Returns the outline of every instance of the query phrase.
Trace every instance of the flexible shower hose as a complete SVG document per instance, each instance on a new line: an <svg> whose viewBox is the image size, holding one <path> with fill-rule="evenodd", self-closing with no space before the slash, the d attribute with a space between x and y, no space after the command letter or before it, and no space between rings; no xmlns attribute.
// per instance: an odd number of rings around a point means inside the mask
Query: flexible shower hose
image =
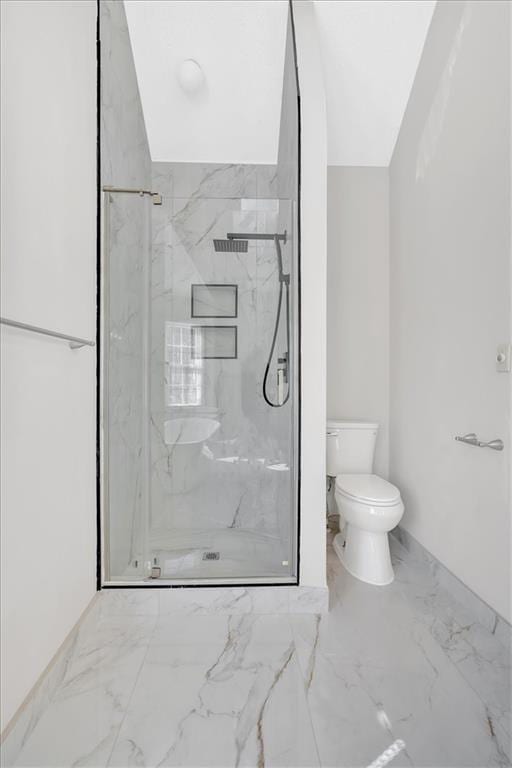
<svg viewBox="0 0 512 768"><path fill-rule="evenodd" d="M281 249L277 235L274 239L278 259L279 279L279 294L274 331L268 360L266 366L263 381L263 396L267 404L272 407L276 408L284 406L288 402L290 395L290 323L289 300L290 275L283 272L283 267ZM278 334L282 309L283 297L283 291L286 295L285 301L286 315L286 355L287 377L287 393L282 403L277 402L273 402L267 394L267 386L269 374Z"/></svg>

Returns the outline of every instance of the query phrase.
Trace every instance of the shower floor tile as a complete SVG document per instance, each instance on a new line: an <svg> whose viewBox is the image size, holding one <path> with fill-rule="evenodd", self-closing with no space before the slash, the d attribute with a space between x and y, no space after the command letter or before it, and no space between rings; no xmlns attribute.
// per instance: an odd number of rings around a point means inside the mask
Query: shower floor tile
<svg viewBox="0 0 512 768"><path fill-rule="evenodd" d="M168 613L153 598L154 592L141 594L140 599L118 598L124 591L103 593L78 632L71 655L56 689L33 714L16 756L1 765L51 767L79 765L93 768L140 766L322 766L352 768L368 766L397 738L407 745L391 765L430 768L487 768L510 765L510 647L477 622L464 619L463 609L446 593L429 583L420 565L394 541L393 554L397 570L395 583L380 589L358 582L344 571L331 548L327 556L331 604L328 615Z"/></svg>

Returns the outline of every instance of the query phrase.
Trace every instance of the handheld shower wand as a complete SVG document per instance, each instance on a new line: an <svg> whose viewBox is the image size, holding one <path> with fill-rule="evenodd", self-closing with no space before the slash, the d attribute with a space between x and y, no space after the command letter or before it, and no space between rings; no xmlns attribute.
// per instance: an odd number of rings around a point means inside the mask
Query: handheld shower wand
<svg viewBox="0 0 512 768"><path fill-rule="evenodd" d="M283 266L281 247L278 235L274 235L274 239L278 260L279 296L273 335L270 351L264 374L263 385L263 396L268 405L272 407L281 407L288 402L290 395L289 372L290 346L290 322L289 299L290 278L289 274L284 273ZM270 369L278 334L281 314L283 297L283 291L285 295L286 325L286 351L283 357L278 359L278 364L284 367L278 369L278 403L272 401L267 393L268 380ZM280 380L280 375L287 385L286 395L282 399L282 384Z"/></svg>

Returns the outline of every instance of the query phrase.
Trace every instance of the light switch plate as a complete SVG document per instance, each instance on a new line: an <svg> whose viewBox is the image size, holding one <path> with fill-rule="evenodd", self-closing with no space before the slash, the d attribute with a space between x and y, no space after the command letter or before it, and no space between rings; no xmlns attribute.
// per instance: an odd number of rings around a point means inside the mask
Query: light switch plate
<svg viewBox="0 0 512 768"><path fill-rule="evenodd" d="M496 372L510 372L511 370L512 344L501 344L497 346L496 357Z"/></svg>

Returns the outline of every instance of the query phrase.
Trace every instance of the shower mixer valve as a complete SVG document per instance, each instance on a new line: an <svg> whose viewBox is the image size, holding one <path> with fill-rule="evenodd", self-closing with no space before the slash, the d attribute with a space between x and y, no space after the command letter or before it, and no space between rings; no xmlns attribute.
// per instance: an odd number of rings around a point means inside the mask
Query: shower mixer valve
<svg viewBox="0 0 512 768"><path fill-rule="evenodd" d="M284 403L285 393L285 386L288 382L288 354L283 352L282 356L278 357L277 378L277 384L278 404L281 405Z"/></svg>
<svg viewBox="0 0 512 768"><path fill-rule="evenodd" d="M282 356L278 357L278 376L281 371L283 375L284 384L288 382L288 354L283 352Z"/></svg>

